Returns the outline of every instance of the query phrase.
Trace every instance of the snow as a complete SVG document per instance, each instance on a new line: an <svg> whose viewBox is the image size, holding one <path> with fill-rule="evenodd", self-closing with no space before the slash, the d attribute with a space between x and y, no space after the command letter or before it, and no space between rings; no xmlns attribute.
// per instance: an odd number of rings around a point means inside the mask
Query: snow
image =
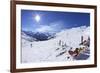
<svg viewBox="0 0 100 73"><path fill-rule="evenodd" d="M86 38L89 37L90 33L90 27L88 26L89 27L84 26L78 27L64 30L58 33L56 33L55 37L56 35L56 37L49 40L41 41L35 41L35 40L31 42L25 39L23 39L23 37L29 39L29 37L23 33L22 36L22 53L21 51L22 55L22 61L20 62L24 63L39 62L51 62L68 61L79 60L81 56L86 57L84 56L88 57L87 56L89 57L90 53L88 52L90 51L89 49L87 54L87 51L84 52L77 58L76 59L71 56L68 52L69 49L70 51L71 46L73 51L76 50L74 49L80 47L79 43L81 42L81 36L85 37L84 38L84 39L88 39Z"/></svg>

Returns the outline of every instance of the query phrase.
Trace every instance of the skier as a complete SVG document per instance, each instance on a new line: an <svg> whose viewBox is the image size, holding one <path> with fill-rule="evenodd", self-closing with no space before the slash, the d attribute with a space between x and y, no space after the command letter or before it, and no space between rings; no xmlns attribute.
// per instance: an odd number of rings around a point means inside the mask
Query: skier
<svg viewBox="0 0 100 73"><path fill-rule="evenodd" d="M30 45L32 49L32 42Z"/></svg>

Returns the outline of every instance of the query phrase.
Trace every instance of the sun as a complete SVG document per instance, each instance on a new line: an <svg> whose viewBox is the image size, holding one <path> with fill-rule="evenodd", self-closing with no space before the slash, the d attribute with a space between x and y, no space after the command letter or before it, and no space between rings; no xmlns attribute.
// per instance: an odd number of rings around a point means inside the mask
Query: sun
<svg viewBox="0 0 100 73"><path fill-rule="evenodd" d="M40 17L41 16L37 15L36 14L35 19L38 23L40 21Z"/></svg>

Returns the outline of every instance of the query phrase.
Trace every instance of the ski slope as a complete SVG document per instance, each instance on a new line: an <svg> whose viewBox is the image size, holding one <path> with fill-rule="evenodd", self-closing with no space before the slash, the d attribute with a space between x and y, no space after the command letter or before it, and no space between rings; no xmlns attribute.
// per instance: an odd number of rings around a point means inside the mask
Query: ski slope
<svg viewBox="0 0 100 73"><path fill-rule="evenodd" d="M72 47L73 49L71 50L76 50L74 49L80 47L79 43L81 42L81 36L84 36L84 39L88 39L86 38L91 36L89 36L90 30L89 32L90 28L91 27L82 26L80 27L78 27L69 29L63 30L60 32L55 34L55 38L49 39L51 40L39 41L35 41L35 38L34 41L33 41L26 40L31 38L32 40L32 37L29 38L28 36L23 33L22 36L22 58L21 56L22 60L22 63L40 62L52 62L56 61L55 62L66 61L81 60L85 60L83 59L87 57L87 60L90 55L90 51L89 47L88 50L84 52L78 57L76 59L71 56L68 52L68 50Z"/></svg>

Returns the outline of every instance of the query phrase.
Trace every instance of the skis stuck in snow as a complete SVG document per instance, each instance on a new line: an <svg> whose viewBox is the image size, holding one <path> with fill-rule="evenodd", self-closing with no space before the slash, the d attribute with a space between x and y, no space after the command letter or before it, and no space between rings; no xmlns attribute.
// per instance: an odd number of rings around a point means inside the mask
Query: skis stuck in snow
<svg viewBox="0 0 100 73"><path fill-rule="evenodd" d="M57 48L56 50L62 50L60 49L65 50L61 52L57 55L55 56L57 57L62 56L60 55L66 54L67 51L70 55L70 56L74 58L74 57L81 56L79 55L89 49L90 43L90 38L88 36L88 40L87 38L85 41L83 36L81 36L81 43L79 43L79 45L80 47L74 49L76 50L72 51L73 48L67 45L66 46L66 42L65 44L64 42L60 40L59 42L59 46L61 46L61 48ZM70 47L70 49L68 51L67 48ZM70 58L69 56L68 58Z"/></svg>

